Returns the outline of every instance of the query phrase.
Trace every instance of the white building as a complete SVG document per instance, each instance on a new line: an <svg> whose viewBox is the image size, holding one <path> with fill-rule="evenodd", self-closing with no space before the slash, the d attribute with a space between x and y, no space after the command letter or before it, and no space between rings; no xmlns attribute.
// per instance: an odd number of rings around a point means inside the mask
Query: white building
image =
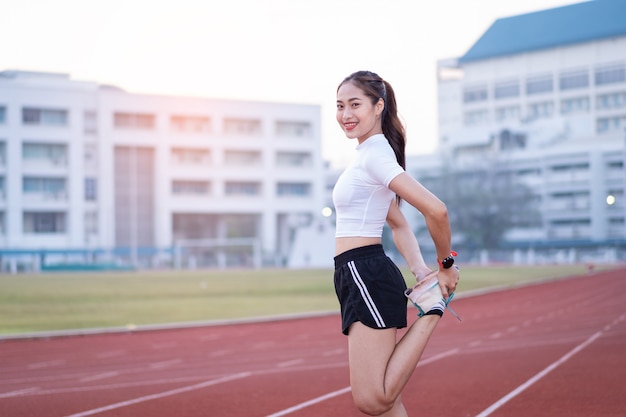
<svg viewBox="0 0 626 417"><path fill-rule="evenodd" d="M61 262L113 262L145 266L176 264L180 266L283 265L288 258L295 228L310 224L319 214L324 204L324 170L321 151L319 106L287 103L256 102L132 94L113 87L69 79L69 75L4 70L0 75L0 253L3 269Z"/></svg>
<svg viewBox="0 0 626 417"><path fill-rule="evenodd" d="M407 163L417 177L431 176L443 167L460 172L489 163L497 163L532 188L540 203L541 228L513 230L508 236L508 244L519 249L542 248L608 248L612 258L618 249L626 247L625 160L626 118L626 1L596 0L497 20L463 57L438 61L439 154L448 162L432 166L432 157L418 157ZM422 164L427 158L431 160L428 166Z"/></svg>

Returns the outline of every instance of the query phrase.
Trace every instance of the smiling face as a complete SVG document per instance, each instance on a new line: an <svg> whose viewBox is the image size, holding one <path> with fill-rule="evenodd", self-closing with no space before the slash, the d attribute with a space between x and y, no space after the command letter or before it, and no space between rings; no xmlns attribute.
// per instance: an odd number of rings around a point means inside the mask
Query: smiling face
<svg viewBox="0 0 626 417"><path fill-rule="evenodd" d="M374 134L382 134L381 116L384 106L384 102L381 98L373 104L371 98L365 95L363 91L351 82L346 82L340 86L337 92L337 110L336 117L339 124L344 131L347 137L351 139L357 138L359 143L361 143Z"/></svg>

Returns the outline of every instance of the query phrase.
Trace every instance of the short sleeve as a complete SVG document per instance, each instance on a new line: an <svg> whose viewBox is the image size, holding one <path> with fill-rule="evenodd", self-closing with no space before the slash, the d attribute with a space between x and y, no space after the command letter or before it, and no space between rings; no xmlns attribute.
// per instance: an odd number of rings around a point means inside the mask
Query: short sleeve
<svg viewBox="0 0 626 417"><path fill-rule="evenodd" d="M378 183L388 187L390 183L395 177L404 172L404 170L397 161L392 148L385 140L378 143L375 152L370 152L364 162L364 167L369 176Z"/></svg>

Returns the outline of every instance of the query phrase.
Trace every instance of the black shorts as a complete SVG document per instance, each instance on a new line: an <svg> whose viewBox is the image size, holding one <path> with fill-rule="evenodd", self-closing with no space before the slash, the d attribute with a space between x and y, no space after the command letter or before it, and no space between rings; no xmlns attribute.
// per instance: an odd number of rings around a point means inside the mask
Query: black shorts
<svg viewBox="0 0 626 417"><path fill-rule="evenodd" d="M334 283L341 310L343 334L347 335L351 324L358 321L369 327L378 329L395 328L402 328L407 326L407 300L404 293L407 287L403 276L398 268L384 252L382 245L378 244L352 249L340 254L334 258L335 262Z"/></svg>

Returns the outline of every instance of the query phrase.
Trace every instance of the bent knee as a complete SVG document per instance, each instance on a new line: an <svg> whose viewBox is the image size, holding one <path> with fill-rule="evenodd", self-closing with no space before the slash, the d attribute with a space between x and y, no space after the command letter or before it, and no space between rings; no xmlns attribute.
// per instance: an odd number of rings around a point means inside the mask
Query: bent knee
<svg viewBox="0 0 626 417"><path fill-rule="evenodd" d="M354 395L353 397L356 407L363 413L367 415L374 416L380 416L388 411L393 408L394 402L387 399L376 396L370 396L362 395L364 396Z"/></svg>

